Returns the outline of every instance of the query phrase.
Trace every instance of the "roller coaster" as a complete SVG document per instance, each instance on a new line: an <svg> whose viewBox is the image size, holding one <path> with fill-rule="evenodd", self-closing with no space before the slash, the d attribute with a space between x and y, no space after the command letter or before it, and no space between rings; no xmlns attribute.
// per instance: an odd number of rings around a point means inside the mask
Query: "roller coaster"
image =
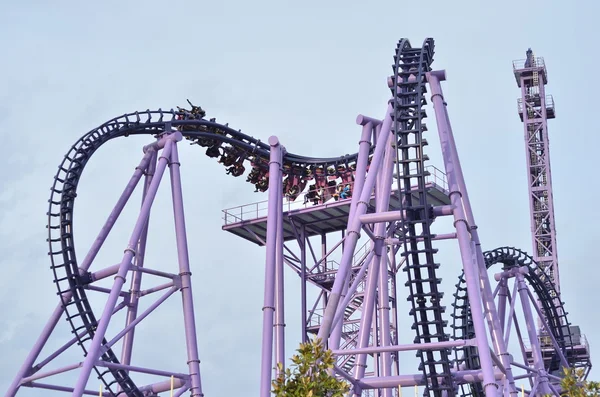
<svg viewBox="0 0 600 397"><path fill-rule="evenodd" d="M76 396L99 394L87 386L93 371L103 385L103 396L154 396L170 390L176 395L203 396L192 289L177 147L185 139L222 164L230 176L243 177L259 192L268 192L268 202L224 210L224 230L266 248L260 388L260 397L270 396L272 378L280 372L275 363L285 363L284 266L288 266L301 280L302 342L317 335L338 358L333 373L352 384L351 395L399 396L403 387L420 387L426 396L517 396L519 379L527 383L526 395L559 394L562 368L583 368L584 378L590 370L589 348L567 318L555 279L545 266L524 251L509 246L483 252L441 87L446 72L432 69L435 42L430 37L419 47L412 47L408 39L400 39L394 56L393 73L387 82L392 94L383 120L361 115L356 119L362 130L357 153L333 158L306 157L288 152L275 136L265 143L206 116L205 110L188 102L192 109L148 110L118 116L83 135L67 152L58 168L51 190L48 214L49 254L59 303L5 395L14 396L24 387L66 392ZM79 181L90 158L106 141L134 135L149 135L153 140L144 147L144 155L89 251L82 260L77 258L74 241L73 214ZM176 292L181 292L187 351L187 373L131 365L135 327ZM171 178L179 267L168 273L144 266L149 213L162 177L168 166ZM109 267L92 267L99 251L136 186L143 179L143 204L120 263ZM463 271L456 286L448 326L435 245L437 240L453 240L458 246ZM445 173L427 165L426 112L428 90L435 114ZM43 361L37 359L60 318L67 318L73 337ZM44 369L72 345L80 345L84 360L58 369ZM410 309L408 322L398 314L398 280L403 277ZM74 385L57 385L39 381L74 369L79 371ZM416 373L401 374L401 352L414 352L419 362ZM109 340L107 333L109 324L120 310L127 310L125 327ZM108 297L101 315L93 311L89 291L105 292ZM451 217L454 230L447 234L433 233L432 226L438 217ZM138 300L160 291L167 291L143 312L138 314ZM166 283L142 289L142 274L166 279ZM400 344L398 333L402 328L414 331L413 344ZM152 374L158 381L143 385L136 382L136 373ZM114 276L111 288L98 287L97 282ZM132 280L129 290L124 288L127 276ZM521 71L536 67L529 62ZM538 318L539 328L531 326ZM120 358L115 350L121 344Z"/></svg>

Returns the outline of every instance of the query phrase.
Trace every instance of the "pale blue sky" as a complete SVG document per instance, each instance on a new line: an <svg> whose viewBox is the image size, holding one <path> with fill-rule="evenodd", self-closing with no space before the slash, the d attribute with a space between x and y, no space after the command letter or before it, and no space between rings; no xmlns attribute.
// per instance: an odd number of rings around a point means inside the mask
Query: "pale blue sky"
<svg viewBox="0 0 600 397"><path fill-rule="evenodd" d="M582 326L596 352L600 347L597 252L599 214L595 168L598 145L597 98L600 88L597 78L600 3L593 1L429 1L425 2L361 1L160 2L154 1L54 2L0 0L0 45L4 50L0 70L0 132L4 146L0 179L0 265L4 272L0 282L0 390L5 390L56 303L45 240L45 216L52 177L65 152L84 133L111 118L130 111L181 106L187 97L204 107L209 115L263 141L276 134L289 151L301 154L334 156L356 151L360 130L353 121L358 113L382 118L389 94L386 84L397 39L408 37L416 46L429 36L437 41L434 68L447 70L445 94L484 249L513 244L529 252L531 246L522 126L516 112L516 99L520 94L512 74L512 60L523 58L528 47L546 59L549 77L547 92L555 97L557 118L549 123L562 291L572 323ZM192 147L180 150L193 269L205 396L240 396L257 392L264 257L264 251L221 231L221 210L261 199L245 181L225 176L223 168ZM78 254L81 259L134 167L147 139L131 139L108 143L95 155L81 181L75 212ZM181 369L182 357L177 353L183 333L165 334L179 323L177 297L147 326L133 357ZM165 188L154 206L152 248L156 262L174 260L169 195ZM133 204L98 260L111 264L120 257L138 203ZM439 251L448 307L460 267L459 257L449 249ZM288 348L295 347L299 328L296 279L289 278ZM432 133L428 153L432 164L442 166L437 138ZM70 336L63 320L57 346ZM49 395L26 389L20 396ZM404 337L411 337L407 321ZM80 360L76 350L70 359ZM155 352L151 345L162 342Z"/></svg>

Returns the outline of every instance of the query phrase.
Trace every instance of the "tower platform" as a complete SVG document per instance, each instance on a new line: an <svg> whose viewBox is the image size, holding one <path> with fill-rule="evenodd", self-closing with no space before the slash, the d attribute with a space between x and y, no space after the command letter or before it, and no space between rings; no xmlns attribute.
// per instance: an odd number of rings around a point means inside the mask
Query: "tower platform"
<svg viewBox="0 0 600 397"><path fill-rule="evenodd" d="M306 194L302 193L294 202L284 202L283 225L283 235L284 241L296 240L295 226L304 225L307 236L314 236L346 229L350 210L351 198L336 201L332 198L321 204L314 205L310 202L304 203ZM224 223L222 229L263 247L266 238L268 201L254 203L223 210L223 217ZM449 205L450 201L448 195L448 189L445 174L435 167L431 166L425 168L429 174L426 178L427 197L428 203L434 206ZM390 210L400 209L397 191L393 189L390 204ZM375 209L375 197L372 195L367 213L372 213ZM418 199L415 192L414 198Z"/></svg>
<svg viewBox="0 0 600 397"><path fill-rule="evenodd" d="M526 59L522 59L513 61L513 72L518 86L521 87L521 77L523 76L527 77L532 76L534 72L538 72L541 77L544 84L548 83L547 71L545 65L544 58L540 57L536 57L532 61L528 62Z"/></svg>

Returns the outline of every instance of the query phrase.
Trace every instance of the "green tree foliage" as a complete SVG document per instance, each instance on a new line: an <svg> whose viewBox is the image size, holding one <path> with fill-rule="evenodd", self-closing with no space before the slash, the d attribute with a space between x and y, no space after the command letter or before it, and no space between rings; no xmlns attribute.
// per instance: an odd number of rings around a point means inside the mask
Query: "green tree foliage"
<svg viewBox="0 0 600 397"><path fill-rule="evenodd" d="M565 374L561 382L562 392L562 396L575 397L600 397L600 383L591 381L582 380L583 370L569 369L564 369Z"/></svg>
<svg viewBox="0 0 600 397"><path fill-rule="evenodd" d="M296 354L291 359L292 362L291 367L282 372L283 363L278 363L280 375L272 383L273 388L272 393L277 397L341 397L350 390L349 384L331 375L330 372L334 365L334 359L331 350L326 350L319 339L304 343L300 344Z"/></svg>

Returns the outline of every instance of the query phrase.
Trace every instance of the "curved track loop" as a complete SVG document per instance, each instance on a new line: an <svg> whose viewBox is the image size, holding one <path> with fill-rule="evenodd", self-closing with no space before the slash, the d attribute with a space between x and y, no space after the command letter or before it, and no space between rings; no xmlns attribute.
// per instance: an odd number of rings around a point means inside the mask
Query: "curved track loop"
<svg viewBox="0 0 600 397"><path fill-rule="evenodd" d="M48 214L49 252L56 286L61 297L70 292L73 298L64 305L67 319L80 345L86 354L86 344L93 338L97 324L97 319L92 310L86 294L86 286L90 281L89 274L81 274L75 252L73 225L73 211L77 187L85 166L95 151L109 140L130 135L158 135L176 128L191 142L207 148L206 153L209 157L218 157L220 162L228 168L227 172L237 177L245 172L244 164L250 163L252 168L247 180L255 185L257 190L265 191L268 184L268 168L269 146L256 139L211 120L202 119L185 110L164 110L128 113L113 119L86 134L73 145L58 168L51 191ZM284 173L287 177L284 185L288 198L292 200L303 190L307 182L320 174L347 177L348 172L352 172L357 155L347 155L336 158L311 158L287 153L284 158ZM108 391L116 395L113 386L117 383L125 395L143 396L124 370L101 370L94 368ZM105 361L119 363L116 356L110 348L100 358ZM107 379L110 373L115 380Z"/></svg>
<svg viewBox="0 0 600 397"><path fill-rule="evenodd" d="M437 250L433 248L430 226L433 220L432 207L427 201L425 162L427 158L422 151L427 142L422 135L427 129L423 120L426 116L425 107L426 79L425 74L431 70L430 65L433 60L434 46L433 39L427 38L421 48L412 48L407 40L400 41L396 53L392 88L394 96L394 130L398 152L396 166L399 199L407 216L400 221L396 233L400 238L404 249L402 254L406 259L403 270L408 275L406 284L410 292L408 298L412 306L410 313L414 321L412 328L416 332L415 343L424 343L445 341L449 340L449 335L444 331L448 321L442 320L445 309L441 304L443 294L438 289L441 279L436 276L436 270L439 266L433 258ZM454 389L451 371L450 349L439 350L418 350L417 355L421 360L420 368L427 380L425 395L443 396L454 396Z"/></svg>
<svg viewBox="0 0 600 397"><path fill-rule="evenodd" d="M67 319L83 350L94 336L97 321L86 294L86 287L90 280L89 274L80 271L75 252L73 225L73 211L77 187L85 166L95 151L109 140L130 135L159 135L177 129L193 144L206 147L206 154L219 160L233 176L241 176L249 162L251 168L246 181L255 185L257 191L266 191L268 184L269 145L215 121L204 119L204 111L194 107L191 112L183 109L134 112L115 118L86 134L72 146L60 165L52 187L48 214L49 250L56 285L60 296L71 293L73 298L64 305ZM395 233L403 239L408 280L406 284L410 289L411 313L414 319L415 342L422 343L449 340L443 329L447 323L441 319L445 309L440 304L442 294L437 287L440 282L435 273L439 264L434 263L431 233L429 227L432 221L431 205L427 203L423 147L428 144L421 134L427 129L421 120L427 116L424 110L426 86L425 73L429 71L433 56L433 39L427 39L421 48L412 48L408 40L402 39L396 49L393 82L394 130L398 151L397 171L399 188L398 193L408 216ZM305 188L308 181L314 180L320 186L337 177L347 180L352 178L357 155L346 155L335 158L315 158L286 153L283 160L284 177L284 194L293 201ZM439 396L445 389L450 397L454 393L450 371L449 350L418 352L421 359L421 369L428 380L427 390ZM142 397L141 393L125 371L121 370L94 368L107 390L117 396L113 389L117 383L121 390L118 394ZM116 356L110 348L100 358L105 361L119 363ZM412 186L417 188L418 200L414 200Z"/></svg>
<svg viewBox="0 0 600 397"><path fill-rule="evenodd" d="M136 112L118 117L87 133L72 146L60 165L52 186L48 212L49 252L56 285L60 296L70 292L73 298L64 305L67 319L85 354L87 345L93 337L98 321L92 310L86 294L86 286L90 281L89 274L81 274L75 252L73 225L73 212L77 186L85 166L95 151L108 140L129 135L159 135L174 128L179 129L186 138L194 144L206 147L209 157L219 157L219 161L229 167L228 172L238 177L245 171L244 162L251 162L253 168L247 180L257 185L257 190L266 190L266 186L268 165L269 145L211 120L194 119L189 111L160 110L154 111ZM289 181L287 188L295 188L298 194L304 188L305 182L320 171L328 170L330 175L352 168L357 155L348 155L337 158L312 158L287 153L284 159L284 169ZM94 368L108 391L116 395L115 382L125 395L139 397L143 396L126 372L121 370L102 370ZM100 358L105 361L119 363L116 356L110 348ZM114 379L107 380L109 373Z"/></svg>
<svg viewBox="0 0 600 397"><path fill-rule="evenodd" d="M487 269L500 262L505 270L516 267L528 267L529 271L524 277L535 292L545 314L552 333L565 357L570 357L567 353L567 348L572 345L571 336L565 312L561 302L560 307L556 304L558 300L552 297L557 295L555 289L550 279L529 254L519 249L511 247L503 247L483 253ZM465 281L463 272L459 277L459 281L456 285L457 289L455 296L453 318L454 339L469 339L475 337ZM457 365L464 365L466 369L480 369L477 347L455 348L455 359ZM485 396L481 382L462 386L462 396ZM556 351L550 363L549 371L559 370L560 366L560 360Z"/></svg>

